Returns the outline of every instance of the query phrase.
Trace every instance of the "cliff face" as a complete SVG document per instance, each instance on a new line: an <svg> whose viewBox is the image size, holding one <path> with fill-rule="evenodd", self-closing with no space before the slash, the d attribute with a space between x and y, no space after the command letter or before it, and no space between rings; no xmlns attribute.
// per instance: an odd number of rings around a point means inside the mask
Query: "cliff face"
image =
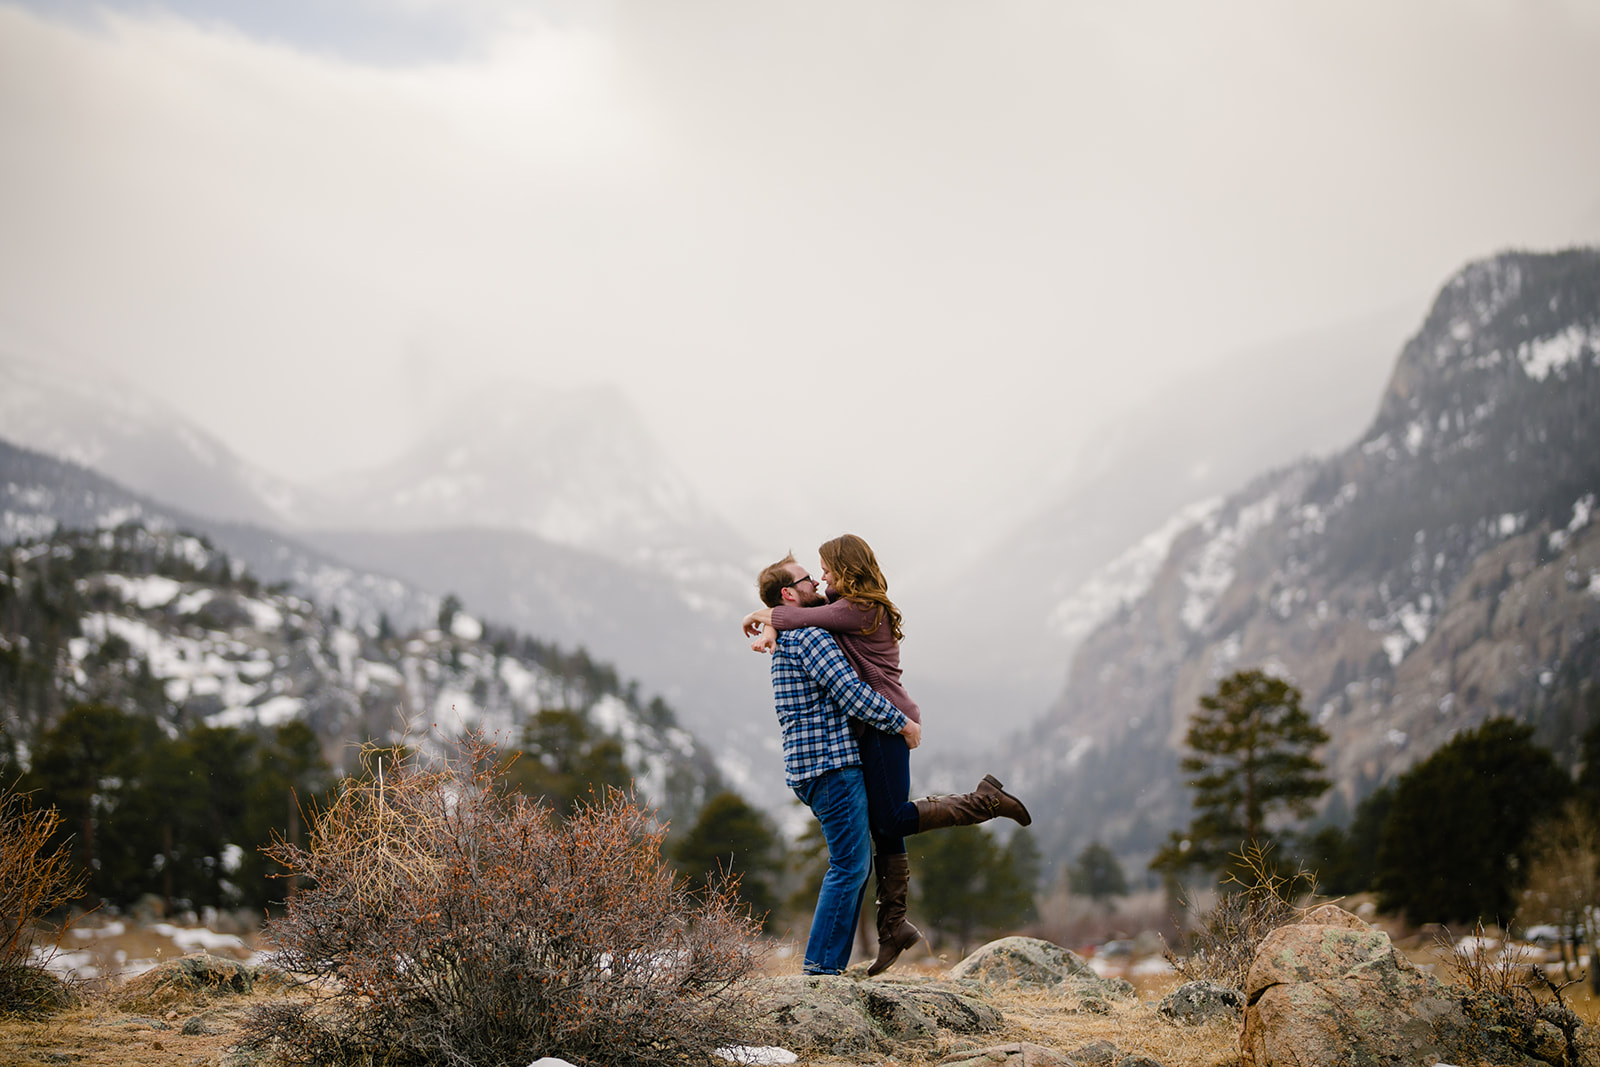
<svg viewBox="0 0 1600 1067"><path fill-rule="evenodd" d="M1187 818L1187 795L1176 764L1189 717L1200 695L1231 670L1258 665L1293 680L1332 739L1323 756L1335 782L1325 815L1339 819L1365 793L1430 753L1454 733L1498 714L1535 723L1541 740L1570 761L1583 726L1600 714L1600 525L1590 522L1600 488L1600 251L1546 255L1509 254L1469 266L1445 285L1418 334L1404 348L1370 429L1342 454L1271 473L1205 510L1178 536L1146 590L1087 638L1074 659L1065 693L1017 752L1020 785L1061 810L1047 844L1059 858L1097 837L1131 856L1147 854L1166 830Z"/></svg>

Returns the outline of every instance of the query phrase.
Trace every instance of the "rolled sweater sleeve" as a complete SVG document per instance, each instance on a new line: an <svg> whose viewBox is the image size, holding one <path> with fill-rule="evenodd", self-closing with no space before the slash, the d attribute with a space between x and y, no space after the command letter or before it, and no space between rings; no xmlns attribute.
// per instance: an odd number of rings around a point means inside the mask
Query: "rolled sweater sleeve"
<svg viewBox="0 0 1600 1067"><path fill-rule="evenodd" d="M807 607L792 605L781 605L772 609L772 626L779 631L793 630L809 627L819 627L833 633L856 632L871 624L877 612L882 610L876 606L863 610L847 598L841 597L826 604Z"/></svg>
<svg viewBox="0 0 1600 1067"><path fill-rule="evenodd" d="M904 729L907 717L887 699L860 680L831 635L819 629L810 629L799 633L799 657L806 672L824 691L836 706L851 716L887 733L898 733Z"/></svg>

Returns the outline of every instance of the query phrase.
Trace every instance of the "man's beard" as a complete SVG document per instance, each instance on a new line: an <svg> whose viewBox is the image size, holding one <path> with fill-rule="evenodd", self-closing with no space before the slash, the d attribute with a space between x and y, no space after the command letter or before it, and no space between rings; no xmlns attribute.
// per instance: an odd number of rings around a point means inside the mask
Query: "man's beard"
<svg viewBox="0 0 1600 1067"><path fill-rule="evenodd" d="M826 597L814 588L808 591L795 590L799 606L804 607L820 606L827 603Z"/></svg>

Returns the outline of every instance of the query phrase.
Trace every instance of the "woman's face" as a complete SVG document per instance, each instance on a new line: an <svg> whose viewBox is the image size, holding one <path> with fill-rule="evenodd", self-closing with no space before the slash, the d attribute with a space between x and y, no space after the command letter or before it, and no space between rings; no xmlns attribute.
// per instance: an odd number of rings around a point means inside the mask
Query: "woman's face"
<svg viewBox="0 0 1600 1067"><path fill-rule="evenodd" d="M823 581L831 590L834 583L834 578L827 563L823 561L821 573Z"/></svg>

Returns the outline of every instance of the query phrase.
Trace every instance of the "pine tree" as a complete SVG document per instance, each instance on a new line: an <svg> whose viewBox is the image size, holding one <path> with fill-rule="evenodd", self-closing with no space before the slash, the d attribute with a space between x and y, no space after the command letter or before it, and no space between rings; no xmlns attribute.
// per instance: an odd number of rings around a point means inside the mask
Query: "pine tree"
<svg viewBox="0 0 1600 1067"><path fill-rule="evenodd" d="M1201 697L1185 740L1191 752L1179 765L1192 776L1185 783L1194 790L1197 814L1186 831L1173 833L1151 864L1152 869L1173 873L1192 868L1216 871L1229 866L1229 858L1252 846L1266 850L1276 843L1271 822L1276 815L1309 816L1312 802L1331 787L1313 750L1328 741L1328 734L1312 722L1300 706L1301 695L1296 687L1258 670L1244 670L1223 679L1215 692Z"/></svg>
<svg viewBox="0 0 1600 1067"><path fill-rule="evenodd" d="M766 818L737 794L723 791L708 801L688 834L673 849L673 860L695 891L702 891L725 876L738 876L738 896L769 930L776 903L773 880L782 868L777 837Z"/></svg>
<svg viewBox="0 0 1600 1067"><path fill-rule="evenodd" d="M1539 820L1555 814L1575 790L1571 779L1547 750L1532 743L1533 727L1506 719L1491 719L1475 730L1457 736L1397 780L1392 805L1377 851L1375 884L1384 910L1401 910L1412 923L1509 920L1530 859L1530 831Z"/></svg>
<svg viewBox="0 0 1600 1067"><path fill-rule="evenodd" d="M1078 855L1068 871L1068 887L1072 893L1089 897L1098 903L1105 904L1113 897L1127 896L1129 890L1124 873L1114 854L1104 845L1097 841L1085 847Z"/></svg>

